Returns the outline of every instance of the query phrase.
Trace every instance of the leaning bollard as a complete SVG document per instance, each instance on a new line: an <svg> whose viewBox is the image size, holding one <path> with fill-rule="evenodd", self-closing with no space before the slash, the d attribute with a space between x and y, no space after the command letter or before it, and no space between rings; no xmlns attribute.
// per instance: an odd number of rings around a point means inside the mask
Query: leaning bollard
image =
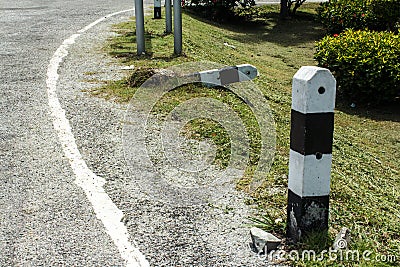
<svg viewBox="0 0 400 267"><path fill-rule="evenodd" d="M252 65L248 64L242 64L240 65L231 66L220 69L216 69L204 71L193 74L193 75L197 76L199 80L205 85L210 87L227 85L233 83L251 80L258 76L258 72L257 68Z"/></svg>
<svg viewBox="0 0 400 267"><path fill-rule="evenodd" d="M135 10L136 30L137 55L141 55L146 52L145 51L145 47L144 28L144 15L143 0L135 0Z"/></svg>
<svg viewBox="0 0 400 267"><path fill-rule="evenodd" d="M287 236L295 242L299 241L303 235L313 232L325 232L328 228L330 182L332 158L332 149L334 122L334 112L336 89L336 81L328 69L307 66L302 68L293 76L290 145L287 216Z"/></svg>
<svg viewBox="0 0 400 267"><path fill-rule="evenodd" d="M161 0L154 0L154 19L161 19Z"/></svg>

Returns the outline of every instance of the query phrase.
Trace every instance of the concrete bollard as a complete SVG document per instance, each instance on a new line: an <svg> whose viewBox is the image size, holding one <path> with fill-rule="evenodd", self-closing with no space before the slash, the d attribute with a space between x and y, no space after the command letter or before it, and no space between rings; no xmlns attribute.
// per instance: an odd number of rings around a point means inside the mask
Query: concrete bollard
<svg viewBox="0 0 400 267"><path fill-rule="evenodd" d="M161 0L154 0L154 19L161 19Z"/></svg>
<svg viewBox="0 0 400 267"><path fill-rule="evenodd" d="M199 81L206 85L211 87L218 86L222 86L238 82L246 81L254 79L258 76L258 71L256 67L252 65L248 64L242 64L240 65L231 66L220 69L216 69L199 72L194 74L194 75L199 77Z"/></svg>
<svg viewBox="0 0 400 267"><path fill-rule="evenodd" d="M325 232L328 228L330 182L332 158L332 149L334 122L334 112L336 89L336 81L329 70L317 67L307 66L302 68L293 76L290 145L287 216L287 236L295 242L299 241L301 237L312 232Z"/></svg>

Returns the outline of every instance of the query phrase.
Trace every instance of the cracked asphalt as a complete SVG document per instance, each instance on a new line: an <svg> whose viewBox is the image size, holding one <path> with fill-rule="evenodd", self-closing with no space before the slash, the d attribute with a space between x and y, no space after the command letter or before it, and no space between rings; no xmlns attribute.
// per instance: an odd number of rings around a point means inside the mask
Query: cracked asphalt
<svg viewBox="0 0 400 267"><path fill-rule="evenodd" d="M121 0L67 1L22 0L12 2L0 0L0 68L1 72L0 99L0 266L126 266L125 262L93 210L83 191L74 182L75 176L58 140L50 117L46 89L46 73L50 58L64 40L82 28L103 16L118 11L133 8L134 1ZM110 35L110 26L114 23L128 19L134 12L118 15L98 25L77 39L59 70L58 94L69 121L79 149L87 165L94 173L106 179L105 190L124 215L123 222L127 227L132 243L136 244L152 266L267 266L248 249L250 238L247 217L251 212L244 203L244 196L232 189L225 195L208 205L191 207L173 207L149 196L132 179L124 160L121 133L126 106L90 96L86 90L99 85L88 81L117 79L126 74L117 63L100 49Z"/></svg>

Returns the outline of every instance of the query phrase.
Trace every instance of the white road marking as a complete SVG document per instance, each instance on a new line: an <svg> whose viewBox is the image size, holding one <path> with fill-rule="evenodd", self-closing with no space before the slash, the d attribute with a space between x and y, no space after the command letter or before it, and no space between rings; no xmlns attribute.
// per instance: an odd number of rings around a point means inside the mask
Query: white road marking
<svg viewBox="0 0 400 267"><path fill-rule="evenodd" d="M139 250L136 244L129 243L129 235L125 226L121 221L123 214L113 202L105 191L103 187L106 182L104 178L98 176L91 171L86 164L79 151L69 122L65 116L65 110L62 108L56 93L58 77L58 70L63 60L68 54L68 47L73 44L79 36L99 23L110 17L126 12L135 10L131 9L113 13L99 19L83 28L65 40L62 44L56 51L50 61L47 72L47 77L46 82L47 86L48 102L53 121L53 125L63 149L65 155L69 161L76 178L75 183L83 189L88 199L91 203L98 219L100 219L105 227L107 232L117 247L123 259L126 260L127 266L148 267L149 263L144 256Z"/></svg>

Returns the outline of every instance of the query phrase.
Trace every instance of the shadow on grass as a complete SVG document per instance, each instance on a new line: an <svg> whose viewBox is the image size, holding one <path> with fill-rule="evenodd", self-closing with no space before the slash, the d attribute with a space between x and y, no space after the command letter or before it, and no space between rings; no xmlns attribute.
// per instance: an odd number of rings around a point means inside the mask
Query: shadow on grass
<svg viewBox="0 0 400 267"><path fill-rule="evenodd" d="M285 47L296 46L300 46L304 43L317 40L324 36L322 25L317 22L314 15L306 12L299 11L294 19L281 20L278 12L270 12L264 13L260 19L249 21L239 18L220 24L199 16L188 10L184 10L185 14L195 19L205 23L218 26L220 28L234 32L236 35L231 36L235 41L246 43L258 43L271 42Z"/></svg>
<svg viewBox="0 0 400 267"><path fill-rule="evenodd" d="M347 114L370 119L377 121L385 121L400 122L400 100L397 100L396 102L382 106L366 107L368 106L355 106L353 109L347 101L338 100L337 102L336 109L341 111Z"/></svg>

